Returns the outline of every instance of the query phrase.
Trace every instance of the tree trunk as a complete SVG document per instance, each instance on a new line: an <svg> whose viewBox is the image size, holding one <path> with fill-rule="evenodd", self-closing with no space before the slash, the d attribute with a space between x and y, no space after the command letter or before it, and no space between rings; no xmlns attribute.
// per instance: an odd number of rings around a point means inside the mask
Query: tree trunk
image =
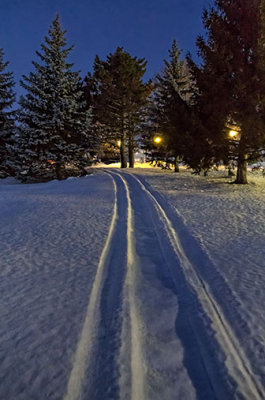
<svg viewBox="0 0 265 400"><path fill-rule="evenodd" d="M236 175L235 174L233 171L231 166L228 166L228 177L232 177Z"/></svg>
<svg viewBox="0 0 265 400"><path fill-rule="evenodd" d="M134 168L134 126L130 117L129 115L128 137L128 148L129 166L130 168Z"/></svg>
<svg viewBox="0 0 265 400"><path fill-rule="evenodd" d="M126 152L125 143L125 139L123 136L121 139L120 154L121 164L121 168L127 168L127 161Z"/></svg>
<svg viewBox="0 0 265 400"><path fill-rule="evenodd" d="M179 171L179 157L177 156L175 156L174 163L174 172L178 173Z"/></svg>
<svg viewBox="0 0 265 400"><path fill-rule="evenodd" d="M237 164L237 174L235 182L237 184L246 184L248 183L247 178L247 155L245 154L239 154Z"/></svg>
<svg viewBox="0 0 265 400"><path fill-rule="evenodd" d="M120 154L121 164L121 168L127 168L127 164L126 145L126 140L125 121L125 114L123 109L121 117L121 137Z"/></svg>
<svg viewBox="0 0 265 400"><path fill-rule="evenodd" d="M129 132L128 150L129 162L129 166L130 168L134 168L134 143L133 136L131 132Z"/></svg>
<svg viewBox="0 0 265 400"><path fill-rule="evenodd" d="M130 168L134 168L134 152L132 148L130 146L129 149L129 166Z"/></svg>
<svg viewBox="0 0 265 400"><path fill-rule="evenodd" d="M56 179L58 180L62 180L63 178L62 170L61 167L61 163L57 162L56 161L55 167Z"/></svg>

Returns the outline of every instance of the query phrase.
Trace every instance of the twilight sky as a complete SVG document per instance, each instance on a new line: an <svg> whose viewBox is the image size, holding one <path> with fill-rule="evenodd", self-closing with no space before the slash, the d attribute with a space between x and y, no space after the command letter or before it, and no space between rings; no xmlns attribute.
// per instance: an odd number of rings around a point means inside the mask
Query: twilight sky
<svg viewBox="0 0 265 400"><path fill-rule="evenodd" d="M201 21L202 10L210 4L211 0L0 0L0 47L4 48L6 60L10 61L9 70L13 71L17 83L23 74L28 74L32 69L31 60L38 60L34 51L39 50L41 44L56 13L60 14L63 28L67 30L68 45L75 44L70 59L74 64L74 70L81 70L82 77L92 68L93 61L96 54L103 58L119 46L123 46L132 56L144 57L148 60L146 78L150 78L160 71L163 64L163 59L166 58L173 39L176 38L184 55L189 51L196 57L195 43L197 35L204 32ZM17 86L18 95L23 91Z"/></svg>

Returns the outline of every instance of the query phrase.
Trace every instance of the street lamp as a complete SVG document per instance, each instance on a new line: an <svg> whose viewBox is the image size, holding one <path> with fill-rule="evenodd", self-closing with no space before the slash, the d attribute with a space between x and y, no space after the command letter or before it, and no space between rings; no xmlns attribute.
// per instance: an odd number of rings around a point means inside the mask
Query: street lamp
<svg viewBox="0 0 265 400"><path fill-rule="evenodd" d="M232 138L236 138L235 137L238 133L238 132L234 130L230 130L229 132L229 136Z"/></svg>
<svg viewBox="0 0 265 400"><path fill-rule="evenodd" d="M153 137L155 138L153 139L156 144L160 144L162 140L163 139L159 136L155 136L157 137Z"/></svg>
<svg viewBox="0 0 265 400"><path fill-rule="evenodd" d="M228 138L233 141L239 141L241 136L241 131L240 126L239 126L235 123L227 123L226 126Z"/></svg>
<svg viewBox="0 0 265 400"><path fill-rule="evenodd" d="M233 166L233 161L235 153L238 151L237 148L238 147L241 136L241 131L240 127L235 124L231 124L229 127L229 123L227 127L228 129L228 137L230 145L229 147L229 151L231 154L229 158L228 171L228 177L233 176L235 175L233 171L232 172ZM232 154L232 159L231 157Z"/></svg>

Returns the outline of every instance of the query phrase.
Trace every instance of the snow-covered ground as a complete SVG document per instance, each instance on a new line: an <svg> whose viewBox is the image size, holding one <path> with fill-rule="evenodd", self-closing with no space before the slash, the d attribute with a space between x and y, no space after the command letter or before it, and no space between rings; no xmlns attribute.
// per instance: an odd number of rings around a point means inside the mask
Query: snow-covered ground
<svg viewBox="0 0 265 400"><path fill-rule="evenodd" d="M240 344L261 382L265 383L265 315L264 311L265 303L265 178L259 173L247 173L250 184L246 186L229 184L233 180L225 177L225 172L212 173L210 177L193 176L190 172L182 170L180 174L166 173L156 170L151 172L146 170L143 178L150 184L152 188L164 194L175 210L184 226L197 242L186 243L187 251L193 253L195 245L199 247L206 256L200 259L200 253L191 255L201 274L208 283L223 311ZM142 175L143 171L136 171Z"/></svg>
<svg viewBox="0 0 265 400"><path fill-rule="evenodd" d="M122 171L96 169L94 174L86 177L33 185L19 185L12 181L2 181L0 188L1 241L0 284L1 301L0 318L0 399L7 400L55 399L74 400L82 399L105 400L111 399L132 400L227 400L231 399L260 400L265 398L265 314L265 180L259 173L251 174L249 186L229 185L227 179L216 174L209 177L192 176L187 170L177 174L156 169L139 169Z"/></svg>
<svg viewBox="0 0 265 400"><path fill-rule="evenodd" d="M106 175L100 174L85 178L31 185L11 184L4 180L0 188L0 237L0 252L1 256L0 281L1 314L0 319L0 400L62 399L66 389L71 363L82 325L99 258L107 236L112 213L114 196L112 183Z"/></svg>

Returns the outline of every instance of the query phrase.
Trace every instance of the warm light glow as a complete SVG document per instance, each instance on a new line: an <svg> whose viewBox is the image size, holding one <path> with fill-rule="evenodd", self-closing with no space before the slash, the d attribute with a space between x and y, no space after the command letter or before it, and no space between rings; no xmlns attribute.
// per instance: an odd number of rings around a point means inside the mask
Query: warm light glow
<svg viewBox="0 0 265 400"><path fill-rule="evenodd" d="M55 164L55 161L51 160L48 160L48 163L52 164L51 165Z"/></svg>
<svg viewBox="0 0 265 400"><path fill-rule="evenodd" d="M154 142L157 144L161 143L162 139L162 138L158 136L154 138Z"/></svg>
<svg viewBox="0 0 265 400"><path fill-rule="evenodd" d="M118 140L117 143L118 147L121 147L121 140Z"/></svg>
<svg viewBox="0 0 265 400"><path fill-rule="evenodd" d="M229 132L229 136L232 138L234 138L237 134L238 132L234 130L230 130Z"/></svg>

